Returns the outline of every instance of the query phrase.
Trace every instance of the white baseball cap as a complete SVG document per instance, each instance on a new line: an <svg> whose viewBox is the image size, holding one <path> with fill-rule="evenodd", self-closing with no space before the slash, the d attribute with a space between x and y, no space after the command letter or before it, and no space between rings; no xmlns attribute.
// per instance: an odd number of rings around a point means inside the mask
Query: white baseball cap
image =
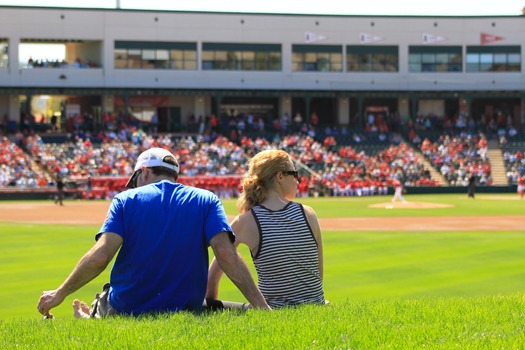
<svg viewBox="0 0 525 350"><path fill-rule="evenodd" d="M149 167L147 168L162 166L175 171L178 175L179 171L179 166L171 164L164 162L164 158L167 156L170 156L176 159L174 155L166 149L154 147L149 149L145 151L140 154L135 165L133 173L126 184L126 187L133 188L132 180L134 177L137 171L144 167Z"/></svg>

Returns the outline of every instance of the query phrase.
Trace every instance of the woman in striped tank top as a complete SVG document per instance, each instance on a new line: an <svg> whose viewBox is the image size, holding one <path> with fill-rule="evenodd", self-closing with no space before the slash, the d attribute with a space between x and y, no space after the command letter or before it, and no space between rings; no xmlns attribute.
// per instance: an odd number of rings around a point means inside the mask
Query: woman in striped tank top
<svg viewBox="0 0 525 350"><path fill-rule="evenodd" d="M249 247L258 276L258 285L268 304L273 308L297 305L307 303L324 304L323 277L323 255L321 229L315 212L311 207L294 202L298 184L298 173L290 156L283 150L267 150L259 153L251 159L247 176L241 182L243 190L237 204L237 208L240 214L232 221L231 225L236 237L235 245L245 244ZM223 273L214 258L209 270L207 298L217 299L220 279Z"/></svg>

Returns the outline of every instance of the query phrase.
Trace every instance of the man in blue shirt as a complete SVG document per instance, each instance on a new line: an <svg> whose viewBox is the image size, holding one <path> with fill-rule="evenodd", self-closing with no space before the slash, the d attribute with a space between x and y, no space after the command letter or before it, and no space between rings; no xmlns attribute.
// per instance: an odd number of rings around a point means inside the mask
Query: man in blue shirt
<svg viewBox="0 0 525 350"><path fill-rule="evenodd" d="M220 266L246 297L253 308L270 309L264 298L256 286L244 261L237 252L233 244L235 237L228 222L223 206L218 197L208 191L176 183L180 167L172 153L162 148L152 148L139 155L134 171L126 186L132 189L117 195L112 201L104 223L96 237L96 244L83 257L69 276L58 289L43 292L38 303L38 311L45 316L52 317L50 310L63 302L66 297L86 284L100 274L118 252L110 277L110 282L96 298L91 311L84 302L74 301L75 315L80 318L101 317L116 314L127 314L138 315L146 313L169 312L184 310L201 310L206 291L208 264L208 245L212 247Z"/></svg>

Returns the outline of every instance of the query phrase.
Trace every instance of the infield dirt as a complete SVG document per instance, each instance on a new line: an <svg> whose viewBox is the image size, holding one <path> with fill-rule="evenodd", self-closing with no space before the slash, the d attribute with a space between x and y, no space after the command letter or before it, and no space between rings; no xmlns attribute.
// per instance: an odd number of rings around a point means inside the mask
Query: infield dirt
<svg viewBox="0 0 525 350"><path fill-rule="evenodd" d="M506 216L454 216L442 217L420 216L393 217L353 218L319 218L322 230L384 231L492 231L496 230L505 231L523 231L525 226L525 215L510 215ZM110 202L100 201L89 202L85 201L76 201L72 202L65 202L65 206L57 206L53 202L45 203L40 202L10 203L0 203L0 222L22 222L36 224L58 224L81 225L101 225L106 215ZM423 205L407 203L388 203L380 203L378 210L387 210L386 205L392 205L394 210Z"/></svg>

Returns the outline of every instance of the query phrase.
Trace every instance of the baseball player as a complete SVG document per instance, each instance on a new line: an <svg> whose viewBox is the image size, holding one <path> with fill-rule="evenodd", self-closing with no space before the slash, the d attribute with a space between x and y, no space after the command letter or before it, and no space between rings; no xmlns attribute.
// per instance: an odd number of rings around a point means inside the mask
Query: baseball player
<svg viewBox="0 0 525 350"><path fill-rule="evenodd" d="M394 188L395 194L394 192L394 196L392 199L393 204L395 201L399 199L402 203L406 203L406 201L402 195L403 190L403 186L401 181L399 179L395 178L394 178L392 182Z"/></svg>
<svg viewBox="0 0 525 350"><path fill-rule="evenodd" d="M525 190L525 173L518 178L517 194L518 193L520 197L520 199L522 199L524 198Z"/></svg>

